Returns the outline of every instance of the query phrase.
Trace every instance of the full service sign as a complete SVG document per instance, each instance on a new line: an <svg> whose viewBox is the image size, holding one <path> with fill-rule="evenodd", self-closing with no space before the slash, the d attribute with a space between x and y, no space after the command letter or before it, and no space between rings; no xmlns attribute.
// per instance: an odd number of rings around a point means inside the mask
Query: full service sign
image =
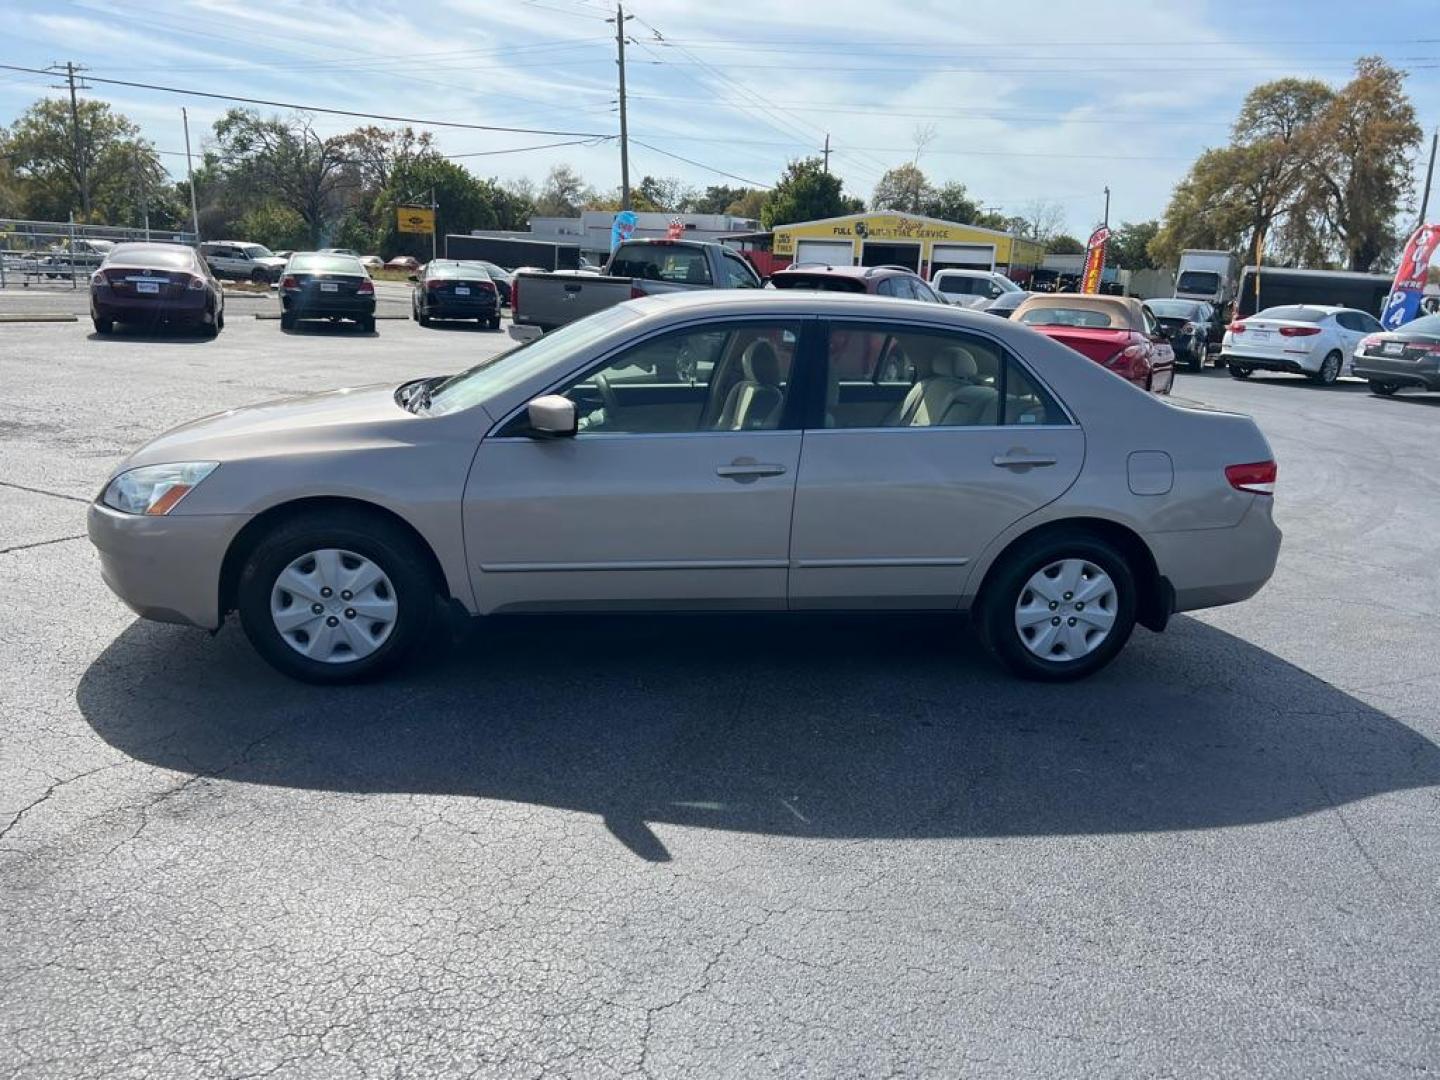
<svg viewBox="0 0 1440 1080"><path fill-rule="evenodd" d="M988 243L995 244L997 257L1002 262L1011 261L1010 238L990 231L928 219L894 214L872 214L861 217L777 227L773 234L773 253L778 256L794 256L796 239L832 239L916 242L922 244L926 253L933 242Z"/></svg>
<svg viewBox="0 0 1440 1080"><path fill-rule="evenodd" d="M435 230L435 217L434 210L430 208L400 207L397 211L397 228L400 233L433 234Z"/></svg>
<svg viewBox="0 0 1440 1080"><path fill-rule="evenodd" d="M1386 330L1394 330L1417 317L1431 259L1440 245L1440 224L1421 225L1410 238L1404 250L1391 292L1386 301L1381 319Z"/></svg>

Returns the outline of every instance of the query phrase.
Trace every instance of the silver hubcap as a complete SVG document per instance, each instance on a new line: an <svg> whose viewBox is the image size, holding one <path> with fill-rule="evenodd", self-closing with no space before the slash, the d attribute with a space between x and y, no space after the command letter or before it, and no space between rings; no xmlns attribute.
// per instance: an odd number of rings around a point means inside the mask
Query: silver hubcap
<svg viewBox="0 0 1440 1080"><path fill-rule="evenodd" d="M1116 619L1118 597L1115 583L1101 568L1084 559L1062 559L1045 566L1032 576L1021 591L1015 607L1015 624L1021 640L1029 651L1042 659L1053 662L1073 661L1089 655L1107 639Z"/></svg>
<svg viewBox="0 0 1440 1080"><path fill-rule="evenodd" d="M317 661L337 664L357 661L374 653L391 635L398 613L395 591L388 577L375 563L355 553L337 549L323 549L304 554L287 566L278 576L272 589L271 612L275 627L287 644L300 654Z"/></svg>

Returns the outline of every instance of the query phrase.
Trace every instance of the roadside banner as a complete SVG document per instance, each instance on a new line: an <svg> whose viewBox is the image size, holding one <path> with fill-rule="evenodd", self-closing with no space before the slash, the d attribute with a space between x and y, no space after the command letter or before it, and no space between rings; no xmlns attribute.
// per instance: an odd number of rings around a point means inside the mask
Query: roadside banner
<svg viewBox="0 0 1440 1080"><path fill-rule="evenodd" d="M631 238L638 223L638 217L634 211L622 210L613 216L610 249L612 253L620 243Z"/></svg>
<svg viewBox="0 0 1440 1080"><path fill-rule="evenodd" d="M400 233L433 234L435 227L435 212L432 208L406 207L399 207L397 211L397 228Z"/></svg>
<svg viewBox="0 0 1440 1080"><path fill-rule="evenodd" d="M1093 232L1088 241L1080 291L1084 293L1098 293L1105 263L1105 252L1108 239L1111 234L1109 229L1103 226Z"/></svg>
<svg viewBox="0 0 1440 1080"><path fill-rule="evenodd" d="M1428 269L1432 258L1440 246L1440 224L1422 224L1412 235L1404 248L1392 289L1386 300L1380 322L1388 330L1393 330L1417 317L1427 280Z"/></svg>

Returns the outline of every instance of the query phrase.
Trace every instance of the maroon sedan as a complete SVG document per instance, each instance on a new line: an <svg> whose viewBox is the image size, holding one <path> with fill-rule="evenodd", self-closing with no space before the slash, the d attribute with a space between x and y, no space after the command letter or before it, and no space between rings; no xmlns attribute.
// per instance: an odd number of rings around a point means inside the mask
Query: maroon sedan
<svg viewBox="0 0 1440 1080"><path fill-rule="evenodd" d="M91 316L97 334L110 334L117 322L157 325L162 324L196 326L213 338L224 326L224 292L203 258L189 247L163 243L117 243L91 278L90 289Z"/></svg>

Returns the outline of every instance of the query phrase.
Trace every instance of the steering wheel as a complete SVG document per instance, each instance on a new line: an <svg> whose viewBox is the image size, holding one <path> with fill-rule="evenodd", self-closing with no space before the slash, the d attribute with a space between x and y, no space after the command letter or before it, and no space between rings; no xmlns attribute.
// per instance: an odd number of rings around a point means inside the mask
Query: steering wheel
<svg viewBox="0 0 1440 1080"><path fill-rule="evenodd" d="M593 377L593 382L600 395L607 420L618 419L621 408L616 393L604 371L596 373Z"/></svg>

